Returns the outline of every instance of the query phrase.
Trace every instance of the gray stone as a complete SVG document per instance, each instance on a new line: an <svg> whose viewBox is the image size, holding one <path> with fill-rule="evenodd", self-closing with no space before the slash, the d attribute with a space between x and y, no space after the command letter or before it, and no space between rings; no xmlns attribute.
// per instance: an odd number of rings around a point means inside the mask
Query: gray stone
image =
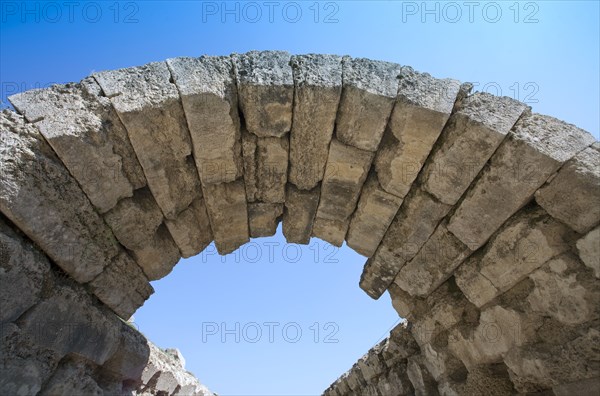
<svg viewBox="0 0 600 396"><path fill-rule="evenodd" d="M194 156L201 180L203 184L211 184L234 181L242 175L240 136L240 123L238 111L237 89L232 60L229 56L204 56L197 58L175 58L166 60L169 68L180 93L193 144Z"/></svg>
<svg viewBox="0 0 600 396"><path fill-rule="evenodd" d="M477 92L461 101L457 110L450 118L439 140L439 146L431 155L423 169L423 188L445 204L454 205L464 193L525 110L527 106L515 100L505 97L498 97L485 93Z"/></svg>
<svg viewBox="0 0 600 396"><path fill-rule="evenodd" d="M375 174L371 174L363 187L358 204L351 221L346 239L349 246L359 253L367 257L372 256L375 252L402 203L402 199L383 190L379 183Z"/></svg>
<svg viewBox="0 0 600 396"><path fill-rule="evenodd" d="M298 189L292 184L288 182L283 221L283 233L288 243L309 244L320 196L320 185L308 191Z"/></svg>
<svg viewBox="0 0 600 396"><path fill-rule="evenodd" d="M584 234L600 222L600 143L595 143L590 147L578 153L561 168L557 174L550 182L535 193L536 202L541 206L551 215L580 233Z"/></svg>
<svg viewBox="0 0 600 396"><path fill-rule="evenodd" d="M240 105L248 131L260 137L280 137L290 131L292 120L292 108L294 93L293 73L290 64L291 55L283 51L251 51L240 55L232 55L235 67Z"/></svg>
<svg viewBox="0 0 600 396"><path fill-rule="evenodd" d="M248 219L249 223L250 237L254 238L271 236L275 234L279 220L283 213L283 204L275 204L269 203L256 202L248 204Z"/></svg>
<svg viewBox="0 0 600 396"><path fill-rule="evenodd" d="M102 273L89 283L90 289L100 300L114 311L118 315L122 318L127 319L153 294L154 290L141 268L136 263L127 253L123 252L114 258L112 263L107 266Z"/></svg>
<svg viewBox="0 0 600 396"><path fill-rule="evenodd" d="M384 135L375 160L375 165L380 184L384 190L399 197L406 196L450 115L460 88L460 84L457 80L446 79L442 80L433 78L428 73L419 73L408 67L402 67L397 101L395 105L386 131Z"/></svg>
<svg viewBox="0 0 600 396"><path fill-rule="evenodd" d="M342 221L325 219L323 218L315 217L312 229L312 236L316 237L329 243L337 247L342 247L349 224L349 220Z"/></svg>
<svg viewBox="0 0 600 396"><path fill-rule="evenodd" d="M216 247L219 253L223 255L234 251L249 240L248 218L246 197L243 180L239 180L231 183L225 183L214 185L203 186L204 196L206 206L212 229Z"/></svg>
<svg viewBox="0 0 600 396"><path fill-rule="evenodd" d="M490 164L482 173L477 181L467 192L463 200L450 220L448 229L463 242L479 247L514 213L531 199L535 191L570 158L594 142L594 137L585 131L551 117L535 114L521 117L507 138L490 159Z"/></svg>
<svg viewBox="0 0 600 396"><path fill-rule="evenodd" d="M424 364L422 355L409 357L407 367L407 375L413 387L416 396L435 396L439 394L436 383L427 369Z"/></svg>
<svg viewBox="0 0 600 396"><path fill-rule="evenodd" d="M213 240L212 233L205 203L203 198L198 198L192 202L189 208L180 213L175 220L166 220L165 224L184 258L192 257L204 250Z"/></svg>
<svg viewBox="0 0 600 396"><path fill-rule="evenodd" d="M312 55L305 55L293 56L291 60L295 87L294 97L293 121L290 136L290 164L289 181L302 190L311 190L322 180L327 160L329 144L331 140L342 90L342 58L334 55Z"/></svg>
<svg viewBox="0 0 600 396"><path fill-rule="evenodd" d="M199 194L200 186L199 176L192 157L192 145L184 113L177 88L171 81L171 74L165 62L156 62L141 66L97 73L93 75L113 104L128 132L130 140L146 176L149 187L166 218L173 219L182 211L188 207Z"/></svg>
<svg viewBox="0 0 600 396"><path fill-rule="evenodd" d="M39 394L40 396L69 395L102 396L105 394L103 390L93 378L94 367L83 359L74 357L64 361L62 361L50 379L44 385L44 387Z"/></svg>
<svg viewBox="0 0 600 396"><path fill-rule="evenodd" d="M375 152L378 147L394 105L398 90L398 77L402 67L394 63L359 58L353 59L346 56L343 60L343 89L336 121L336 138L343 143L367 151Z"/></svg>
<svg viewBox="0 0 600 396"><path fill-rule="evenodd" d="M116 377L137 382L141 377L143 371L148 362L150 353L149 342L142 334L135 330L128 324L121 322L120 337L118 347L110 358L102 365L102 370L111 374Z"/></svg>
<svg viewBox="0 0 600 396"><path fill-rule="evenodd" d="M288 162L289 142L287 136L279 138L275 137L257 137L243 129L242 136L244 171L244 180L248 202L260 201L270 203L283 203L285 200L285 189L287 178Z"/></svg>
<svg viewBox="0 0 600 396"><path fill-rule="evenodd" d="M449 212L450 208L419 188L415 188L408 194L396 216L390 225L381 243L375 253L367 262L361 276L360 287L371 297L377 299L382 295L404 265L415 256L434 231L440 221Z"/></svg>
<svg viewBox="0 0 600 396"><path fill-rule="evenodd" d="M576 246L581 259L586 266L592 269L596 278L600 278L600 227L596 227L596 228L577 241Z"/></svg>
<svg viewBox="0 0 600 396"><path fill-rule="evenodd" d="M167 228L163 223L158 228L152 239L142 246L131 251L132 256L138 264L143 270L148 279L151 281L160 279L169 274L182 256Z"/></svg>
<svg viewBox="0 0 600 396"><path fill-rule="evenodd" d="M52 260L79 282L87 282L96 277L120 250L112 233L94 209L82 190L34 126L25 123L21 116L7 110L0 113L0 210L21 230L48 254Z"/></svg>

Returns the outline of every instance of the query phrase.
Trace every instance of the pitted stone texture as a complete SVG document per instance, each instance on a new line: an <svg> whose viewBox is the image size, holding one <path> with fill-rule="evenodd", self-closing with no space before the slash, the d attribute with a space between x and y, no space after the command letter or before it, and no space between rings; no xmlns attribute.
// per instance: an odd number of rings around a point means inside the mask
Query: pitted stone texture
<svg viewBox="0 0 600 396"><path fill-rule="evenodd" d="M551 117L533 114L522 117L515 125L508 137L491 158L489 167L484 170L479 178L467 192L464 199L450 220L448 229L462 241L480 247L509 217L530 200L537 189L570 158L594 142L594 137L585 131Z"/></svg>
<svg viewBox="0 0 600 396"><path fill-rule="evenodd" d="M460 88L460 84L457 80L446 79L442 80L433 78L428 73L419 73L408 67L402 67L400 75L400 82L397 102L394 107L390 120L376 157L375 164L380 184L384 190L399 197L406 196L450 115Z"/></svg>
<svg viewBox="0 0 600 396"><path fill-rule="evenodd" d="M25 123L22 117L7 110L0 113L0 210L18 227L43 249L59 266L76 280L83 283L90 281L102 271L118 253L120 249L112 233L94 209L82 190L34 126Z"/></svg>
<svg viewBox="0 0 600 396"><path fill-rule="evenodd" d="M119 200L132 195L133 189L141 187L146 184L144 175L131 145L126 131L114 110L107 99L87 93L79 83L78 84L56 85L49 88L28 91L12 96L10 100L18 111L23 114L28 121L34 123L69 171L76 179L94 206L101 212L105 212L114 207ZM88 84L96 84L92 79Z"/></svg>
<svg viewBox="0 0 600 396"><path fill-rule="evenodd" d="M203 56L198 58L178 58L168 59L167 63L180 94L192 141L195 161L203 184L211 184L234 181L242 175L240 136L240 122L238 112L237 90L232 60L229 56Z"/></svg>
<svg viewBox="0 0 600 396"><path fill-rule="evenodd" d="M347 223L355 209L363 184L366 180L373 157L373 153L355 148L344 144L334 139L331 143L325 174L321 188L321 196L317 213L317 218Z"/></svg>
<svg viewBox="0 0 600 396"><path fill-rule="evenodd" d="M590 147L578 153L561 168L556 176L545 186L536 192L535 196L536 200L549 214L568 225L579 233L584 233L600 223L600 143L595 143Z"/></svg>
<svg viewBox="0 0 600 396"><path fill-rule="evenodd" d="M219 253L223 255L232 252L245 243L249 241L249 235L247 205L243 180L239 180L231 183L225 183L214 185L203 186L204 196L206 206L216 247Z"/></svg>
<svg viewBox="0 0 600 396"><path fill-rule="evenodd" d="M320 196L320 185L309 191L301 190L297 188L292 184L288 182L283 219L283 233L288 243L309 244Z"/></svg>
<svg viewBox="0 0 600 396"><path fill-rule="evenodd" d="M388 229L381 243L375 253L367 262L361 276L360 286L370 297L378 299L392 282L404 264L415 256L434 231L439 223L449 211L451 207L440 202L424 191L416 187L405 199L400 209Z"/></svg>
<svg viewBox="0 0 600 396"><path fill-rule="evenodd" d="M451 276L453 272L472 252L467 245L465 245L448 231L445 224L440 224L416 256L401 269L395 279L395 283L401 288L412 296L426 297L447 279Z"/></svg>
<svg viewBox="0 0 600 396"><path fill-rule="evenodd" d="M251 51L240 55L236 54L232 55L235 67L240 105L248 131L260 137L280 137L290 131L292 122L292 108L294 93L293 73L290 64L291 55L283 51Z"/></svg>
<svg viewBox="0 0 600 396"><path fill-rule="evenodd" d="M150 354L149 341L140 333L132 328L131 324L121 321L120 338L118 346L115 352L102 366L102 370L123 379L136 383L138 382L144 369L148 362Z"/></svg>
<svg viewBox="0 0 600 396"><path fill-rule="evenodd" d="M327 159L329 144L331 140L335 124L336 116L342 90L342 58L334 55L312 55L305 55L293 56L291 60L294 80L294 98L293 121L290 136L290 164L289 181L302 190L311 190L322 180Z"/></svg>
<svg viewBox="0 0 600 396"><path fill-rule="evenodd" d="M288 137L286 136L280 138L274 137L258 137L244 130L243 129L242 134L243 157L244 167L244 180L248 202L260 201L270 203L283 203L285 200L285 188L287 179L289 144Z"/></svg>
<svg viewBox="0 0 600 396"><path fill-rule="evenodd" d="M423 358L420 354L416 356L413 356L408 359L407 370L407 375L414 389L416 396L435 396L439 395L436 383L427 369L424 364Z"/></svg>
<svg viewBox="0 0 600 396"><path fill-rule="evenodd" d="M204 250L213 240L212 233L205 203L203 198L198 198L192 202L189 208L180 213L175 220L166 220L165 223L175 243L178 247L182 257L186 258L194 256Z"/></svg>
<svg viewBox="0 0 600 396"><path fill-rule="evenodd" d="M379 184L376 176L373 172L369 177L364 186L361 193L357 208L350 223L348 233L346 238L348 246L364 256L369 257L374 254L390 224L394 218L402 202L402 199L383 190Z"/></svg>
<svg viewBox="0 0 600 396"><path fill-rule="evenodd" d="M341 247L344 241L349 225L349 219L344 221L332 220L316 217L315 217L312 229L312 236L319 238L337 247Z"/></svg>
<svg viewBox="0 0 600 396"><path fill-rule="evenodd" d="M63 395L78 395L101 396L105 395L105 390L101 388L94 378L94 367L83 359L72 357L65 361L62 361L50 379L44 384L44 388L39 394L40 396Z"/></svg>
<svg viewBox="0 0 600 396"><path fill-rule="evenodd" d="M146 176L150 189L166 218L173 219L182 211L188 207L199 194L200 186L199 176L192 157L192 145L184 113L176 85L170 82L171 75L166 62L154 62L143 66L102 72L93 75L113 104L128 132L130 140Z"/></svg>
<svg viewBox="0 0 600 396"><path fill-rule="evenodd" d="M345 56L342 63L343 67L343 88L336 121L336 138L341 142L359 149L373 152L377 150L395 102L398 89L398 78L401 68L398 64L361 58L353 59Z"/></svg>
<svg viewBox="0 0 600 396"><path fill-rule="evenodd" d="M522 103L507 97L498 97L485 93L477 92L462 100L457 109L449 119L439 139L439 147L432 152L423 169L423 188L445 204L454 205L464 193L525 110L527 106Z"/></svg>
<svg viewBox="0 0 600 396"><path fill-rule="evenodd" d="M154 290L142 270L127 253L123 252L114 258L112 263L107 266L101 274L89 283L90 289L99 299L113 310L118 315L122 318L127 319L153 294Z"/></svg>
<svg viewBox="0 0 600 396"><path fill-rule="evenodd" d="M131 250L131 254L140 267L142 268L148 279L152 281L160 279L169 274L182 256L167 228L163 223L157 229L151 240L139 247Z"/></svg>
<svg viewBox="0 0 600 396"><path fill-rule="evenodd" d="M600 278L600 227L596 227L596 228L577 241L576 245L579 256L585 265L591 269L592 269L596 278Z"/></svg>
<svg viewBox="0 0 600 396"><path fill-rule="evenodd" d="M457 271L455 275L457 284L465 294L469 300L479 307L483 306L500 294L508 290L547 261L569 249L568 241L572 238L572 231L546 214L540 207L525 208L507 222L497 234L489 241L484 250L466 261Z"/></svg>
<svg viewBox="0 0 600 396"><path fill-rule="evenodd" d="M248 216L250 237L254 238L271 236L276 233L278 222L283 213L283 204L275 204L269 203L255 202L248 204Z"/></svg>

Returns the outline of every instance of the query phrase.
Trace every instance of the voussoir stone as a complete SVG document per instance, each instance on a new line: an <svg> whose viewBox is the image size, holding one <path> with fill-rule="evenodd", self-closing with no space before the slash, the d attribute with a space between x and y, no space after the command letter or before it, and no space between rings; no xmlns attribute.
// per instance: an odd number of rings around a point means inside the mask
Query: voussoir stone
<svg viewBox="0 0 600 396"><path fill-rule="evenodd" d="M0 116L0 210L56 263L76 280L83 283L90 281L100 273L120 251L119 245L111 231L94 209L84 192L34 126L26 123L22 117L6 109Z"/></svg>
<svg viewBox="0 0 600 396"><path fill-rule="evenodd" d="M322 180L327 159L329 144L331 140L335 124L336 116L342 90L342 57L333 55L312 55L305 55L293 56L291 60L293 70L294 86L294 103L292 128L290 134L290 164L289 181L299 188L305 190L311 190Z"/></svg>
<svg viewBox="0 0 600 396"><path fill-rule="evenodd" d="M351 220L346 238L348 246L364 256L369 257L373 255L402 203L402 199L397 196L386 192L379 184L376 176L373 172L366 181L361 193L357 208Z"/></svg>
<svg viewBox="0 0 600 396"><path fill-rule="evenodd" d="M397 101L392 112L390 120L374 162L381 187L389 193L402 198L407 194L450 115L461 86L458 81L449 79L436 79L426 73L419 73L408 67L401 67Z"/></svg>
<svg viewBox="0 0 600 396"><path fill-rule="evenodd" d="M582 234L588 231L600 222L600 143L596 142L590 147L578 153L562 167L554 178L546 185L536 192L535 197L537 202L551 215Z"/></svg>
<svg viewBox="0 0 600 396"><path fill-rule="evenodd" d="M237 87L231 57L227 56L203 56L198 58L180 58L168 59L167 62L180 93L183 106L187 120L193 145L195 161L203 184L210 184L234 181L242 175L240 136L240 122L238 112Z"/></svg>
<svg viewBox="0 0 600 396"><path fill-rule="evenodd" d="M343 57L343 88L336 121L336 139L343 143L367 151L373 152L377 150L396 100L398 89L398 79L401 69L400 65L393 63L381 61L375 61L364 58L357 58Z"/></svg>
<svg viewBox="0 0 600 396"><path fill-rule="evenodd" d="M439 147L432 152L423 169L423 188L442 202L453 206L464 193L528 106L509 97L498 97L487 93L477 92L460 101L458 108L449 119L439 139Z"/></svg>
<svg viewBox="0 0 600 396"><path fill-rule="evenodd" d="M248 131L260 137L281 137L290 131L292 122L292 108L294 93L293 73L290 64L291 55L284 51L251 51L240 55L236 54L232 55L235 67L240 107L244 117L246 127Z"/></svg>
<svg viewBox="0 0 600 396"><path fill-rule="evenodd" d="M344 241L348 228L350 220L349 219L343 220L332 220L323 218L315 217L312 229L312 235L327 242L336 247L341 247Z"/></svg>
<svg viewBox="0 0 600 396"><path fill-rule="evenodd" d="M491 158L489 163L473 186L469 190L449 221L448 229L464 243L471 244L476 248L482 246L492 234L515 212L533 198L535 191L569 159L595 141L594 137L586 131L551 117L537 114L527 114L519 119L504 142L500 146Z"/></svg>
<svg viewBox="0 0 600 396"><path fill-rule="evenodd" d="M131 254L137 263L143 270L147 277L151 281L160 279L169 274L181 257L181 253L164 223L162 223L157 229L150 240L147 241L139 247L131 250Z"/></svg>
<svg viewBox="0 0 600 396"><path fill-rule="evenodd" d="M84 85L80 84L55 85L49 88L27 91L10 97L11 102L19 112L23 114L27 121L35 124L57 155L80 185L94 206L102 213L114 207L120 199L131 196L134 189L142 187L146 184L144 174L131 145L126 131L108 99L99 95L97 83L88 77Z"/></svg>
<svg viewBox="0 0 600 396"><path fill-rule="evenodd" d="M171 82L171 74L165 62L156 62L141 66L97 73L93 75L113 104L128 132L130 140L146 176L150 189L166 218L173 219L182 211L187 208L200 193L200 182L197 170L192 157L192 144L184 112L176 85Z"/></svg>
<svg viewBox="0 0 600 396"><path fill-rule="evenodd" d="M283 215L283 204L277 204L260 202L248 203L248 217L250 237L254 238L271 236L276 233L279 218Z"/></svg>
<svg viewBox="0 0 600 396"><path fill-rule="evenodd" d="M316 186L311 190L300 190L292 184L288 183L287 188L282 230L287 242L289 243L308 244L312 233L313 224L317 211L320 195L320 186Z"/></svg>
<svg viewBox="0 0 600 396"><path fill-rule="evenodd" d="M165 224L184 258L191 257L199 253L212 242L212 233L205 203L203 198L198 198L192 202L190 206L178 215L176 219L172 220L166 220Z"/></svg>

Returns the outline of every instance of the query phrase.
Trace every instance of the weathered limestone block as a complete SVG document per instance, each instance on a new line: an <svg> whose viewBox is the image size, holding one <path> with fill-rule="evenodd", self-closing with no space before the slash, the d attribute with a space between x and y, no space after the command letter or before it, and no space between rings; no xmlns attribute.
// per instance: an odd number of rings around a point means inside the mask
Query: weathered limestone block
<svg viewBox="0 0 600 396"><path fill-rule="evenodd" d="M279 220L283 214L283 204L275 204L269 203L256 202L248 204L248 216L250 237L254 238L271 236L275 234L276 232Z"/></svg>
<svg viewBox="0 0 600 396"><path fill-rule="evenodd" d="M292 56L291 60L294 82L294 103L292 128L290 134L290 164L289 181L301 190L311 190L322 180L328 155L328 149L334 129L336 116L342 90L342 57L333 55L310 55Z"/></svg>
<svg viewBox="0 0 600 396"><path fill-rule="evenodd" d="M390 331L390 335L388 339L388 342L382 352L382 356L387 366L391 367L399 361L419 353L419 348L414 339L414 338L408 329L407 322L405 321L396 326Z"/></svg>
<svg viewBox="0 0 600 396"><path fill-rule="evenodd" d="M398 64L361 58L353 59L345 56L342 63L343 69L343 88L336 123L336 139L343 143L362 150L374 152L378 147L395 102L398 90L398 77L402 68Z"/></svg>
<svg viewBox="0 0 600 396"><path fill-rule="evenodd" d="M136 384L141 377L141 375L148 362L150 354L150 349L148 340L140 333L124 322L121 322L120 337L118 346L114 354L106 361L102 367L102 371L110 373L119 378L135 381Z"/></svg>
<svg viewBox="0 0 600 396"><path fill-rule="evenodd" d="M486 93L477 92L462 100L457 110L451 116L440 138L440 145L431 155L423 169L423 188L445 204L454 205L467 189L522 114L528 108L525 104L506 97L499 97Z"/></svg>
<svg viewBox="0 0 600 396"><path fill-rule="evenodd" d="M198 58L190 58L186 57L169 59L166 61L179 91L193 144L194 156L201 180L203 184L211 184L234 181L242 175L240 136L240 122L238 112L237 90L232 60L230 56L203 56Z"/></svg>
<svg viewBox="0 0 600 396"><path fill-rule="evenodd" d="M235 67L240 105L248 131L260 137L281 137L291 130L292 119L292 107L294 95L294 88L293 73L290 64L291 55L283 51L251 51L241 55L235 54L232 57Z"/></svg>
<svg viewBox="0 0 600 396"><path fill-rule="evenodd" d="M129 141L127 133L110 104L102 103L84 91L80 84L55 85L49 88L27 91L10 97L11 102L20 113L24 115L28 122L34 123L69 171L76 179L94 206L102 213L108 211L122 198L131 196L134 188L133 183L144 186L145 178ZM128 175L132 175L133 181L128 180Z"/></svg>
<svg viewBox="0 0 600 396"><path fill-rule="evenodd" d="M586 131L551 117L534 114L520 117L507 138L490 159L490 164L482 173L479 178L466 194L466 196L450 220L448 229L465 243L471 243L477 248L484 244L487 240L509 217L530 200L537 189L570 158L594 142L594 137Z"/></svg>
<svg viewBox="0 0 600 396"><path fill-rule="evenodd" d="M451 207L442 203L420 188L416 188L408 194L396 216L390 225L381 243L375 253L367 262L361 276L360 286L370 297L378 299L392 282L404 264L415 256L434 231L440 221L449 211Z"/></svg>
<svg viewBox="0 0 600 396"><path fill-rule="evenodd" d="M414 389L416 396L435 396L439 395L437 384L425 366L421 355L408 357L407 371L407 375Z"/></svg>
<svg viewBox="0 0 600 396"><path fill-rule="evenodd" d="M169 274L182 256L167 228L163 223L158 228L152 238L147 243L131 251L132 256L138 264L143 270L148 279L151 281L160 279Z"/></svg>
<svg viewBox="0 0 600 396"><path fill-rule="evenodd" d="M203 198L198 198L192 202L190 206L178 215L176 219L172 220L166 220L165 224L184 258L192 257L204 250L213 240L212 233L205 203Z"/></svg>
<svg viewBox="0 0 600 396"><path fill-rule="evenodd" d="M394 394L405 395L410 395L414 394L414 390L410 381L407 375L407 367L406 363L399 363L394 366L386 373L379 377L379 381L377 383L377 389L379 390L379 394L384 395L390 395Z"/></svg>
<svg viewBox="0 0 600 396"><path fill-rule="evenodd" d="M361 368L355 363L349 372L348 371L348 376L346 380L350 389L356 392L361 390L362 388L366 387L366 383L363 377Z"/></svg>
<svg viewBox="0 0 600 396"><path fill-rule="evenodd" d="M395 105L387 128L375 160L375 165L380 184L384 190L399 197L406 196L450 115L460 88L460 84L457 80L446 79L442 80L434 78L426 73L419 73L408 67L401 67L400 78L397 101Z"/></svg>
<svg viewBox="0 0 600 396"><path fill-rule="evenodd" d="M60 395L78 395L103 396L105 392L94 379L94 367L83 359L75 357L72 357L67 360L61 362L56 370L45 384L39 395L41 396Z"/></svg>
<svg viewBox="0 0 600 396"><path fill-rule="evenodd" d="M93 75L111 101L128 132L130 140L146 176L149 187L166 218L172 219L191 204L198 195L200 190L199 176L192 157L192 145L184 113L177 88L171 81L171 74L165 62L155 62L142 66L97 73Z"/></svg>
<svg viewBox="0 0 600 396"><path fill-rule="evenodd" d="M242 136L244 171L244 180L248 202L253 202L258 201L270 203L283 203L285 200L285 189L287 178L288 162L289 142L287 136L279 138L275 137L258 137L244 130L242 130Z"/></svg>
<svg viewBox="0 0 600 396"><path fill-rule="evenodd" d="M554 178L546 185L536 192L535 196L536 200L549 214L558 219L580 233L584 233L600 223L600 143L594 143L592 146L578 153L562 167Z"/></svg>
<svg viewBox="0 0 600 396"><path fill-rule="evenodd" d="M568 243L572 233L568 228L552 218L541 208L534 206L525 208L507 222L497 234L489 241L482 254L478 255L471 260L467 260L456 272L455 277L458 285L470 301L479 307L484 305L500 294L508 290L549 260L569 249Z"/></svg>
<svg viewBox="0 0 600 396"><path fill-rule="evenodd" d="M593 270L596 278L600 278L600 227L596 227L596 228L577 241L576 246L581 259L585 265Z"/></svg>
<svg viewBox="0 0 600 396"><path fill-rule="evenodd" d="M373 153L358 149L344 144L334 139L331 143L329 153L325 174L321 188L321 197L317 213L317 218L332 220L343 222L349 220L356 207L362 186L367 177L373 156Z"/></svg>
<svg viewBox="0 0 600 396"><path fill-rule="evenodd" d="M21 236L17 235L0 217L0 325L14 321L40 300L45 279L49 276L50 266L46 256L29 244L24 242Z"/></svg>
<svg viewBox="0 0 600 396"><path fill-rule="evenodd" d="M7 110L0 113L0 210L21 230L42 249L55 262L78 282L88 282L98 275L119 251L118 244L109 228L99 216L77 183L72 177L34 126L25 123L21 116Z"/></svg>
<svg viewBox="0 0 600 396"><path fill-rule="evenodd" d="M320 196L320 185L308 191L298 189L292 184L288 182L283 219L283 233L288 243L309 244L313 227L313 223L316 214Z"/></svg>
<svg viewBox="0 0 600 396"><path fill-rule="evenodd" d="M312 229L312 236L316 237L327 242L336 247L341 247L344 241L349 224L349 220L342 221L325 219L323 218L315 217Z"/></svg>
<svg viewBox="0 0 600 396"><path fill-rule="evenodd" d="M375 252L402 203L402 199L397 196L386 192L380 185L375 174L371 174L363 187L357 207L351 220L346 239L349 246L359 253L367 257L372 256Z"/></svg>
<svg viewBox="0 0 600 396"><path fill-rule="evenodd" d="M425 297L428 295L452 275L454 271L463 261L467 257L472 253L468 245L465 245L448 231L445 224L440 224L436 230L429 239L423 246L417 255L400 270L394 281L399 287L413 296Z"/></svg>
<svg viewBox="0 0 600 396"><path fill-rule="evenodd" d="M154 290L143 271L127 253L123 252L114 258L112 263L107 266L102 273L89 283L91 291L104 303L123 319L127 319L153 294Z"/></svg>
<svg viewBox="0 0 600 396"><path fill-rule="evenodd" d="M233 251L245 243L249 241L249 235L247 205L243 180L239 180L234 182L203 186L204 198L217 250L222 255Z"/></svg>
<svg viewBox="0 0 600 396"><path fill-rule="evenodd" d="M384 340L372 348L356 362L360 369L364 380L368 383L372 383L374 378L385 372L387 368L382 358L381 357L381 353L386 340Z"/></svg>

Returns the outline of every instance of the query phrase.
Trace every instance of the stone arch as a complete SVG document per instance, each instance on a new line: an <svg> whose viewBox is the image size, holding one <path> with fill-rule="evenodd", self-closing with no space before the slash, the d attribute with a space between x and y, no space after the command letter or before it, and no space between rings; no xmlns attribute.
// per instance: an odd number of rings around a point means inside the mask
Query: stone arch
<svg viewBox="0 0 600 396"><path fill-rule="evenodd" d="M165 386L167 394L194 393L191 382L148 363L152 350L141 335L122 324L153 292L149 282L167 275L180 258L196 255L213 241L221 254L233 251L253 238L274 234L280 220L288 242L307 243L312 235L336 245L346 244L368 258L359 286L374 299L389 291L398 314L408 319L326 390L325 394L472 394L493 388L498 393L553 391L560 394L598 387L598 355L592 347L598 340L598 246L600 215L599 170L600 144L586 131L551 117L534 113L518 100L472 91L469 83L437 78L394 63L328 55L292 55L279 51L254 51L240 55L170 59L137 67L97 73L79 82L23 92L8 98L18 112L2 111L0 118L2 176L0 190L3 303L3 347L9 368L0 389L14 390L22 383L30 383L29 393L59 391L69 377L86 378L85 389L102 392ZM33 331L53 317L74 325L73 337L49 337L47 331ZM97 337L99 348L78 340L80 334ZM35 381L23 375L32 366L38 374ZM26 298L14 297L29 287ZM37 357L43 353L51 357L41 362ZM166 358L174 368L178 358Z"/></svg>

